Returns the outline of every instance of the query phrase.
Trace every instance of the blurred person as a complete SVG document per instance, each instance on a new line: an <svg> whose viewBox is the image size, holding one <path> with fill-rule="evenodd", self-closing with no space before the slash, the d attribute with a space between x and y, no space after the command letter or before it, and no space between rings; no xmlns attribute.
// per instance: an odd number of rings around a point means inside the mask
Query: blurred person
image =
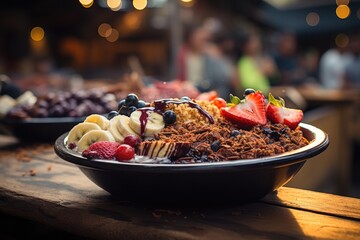
<svg viewBox="0 0 360 240"><path fill-rule="evenodd" d="M299 67L299 61L297 55L297 39L295 34L287 32L281 33L277 40L276 45L276 51L273 57L280 74L281 78L280 85L296 85L300 84L304 77L304 74Z"/></svg>
<svg viewBox="0 0 360 240"><path fill-rule="evenodd" d="M204 92L212 90L216 91L220 97L227 98L230 92L230 82L231 74L225 63L220 57L216 57L210 53L209 46L214 47L210 41L212 36L210 31L201 25L194 25L185 29L183 46L182 46L178 55L178 64L179 68L178 79L182 81L188 81L199 89L200 92Z"/></svg>
<svg viewBox="0 0 360 240"><path fill-rule="evenodd" d="M351 62L353 58L351 54L348 52L347 47L335 45L337 46L328 50L322 55L320 59L319 72L320 81L321 85L325 88L332 89L341 89L345 87L345 70Z"/></svg>
<svg viewBox="0 0 360 240"><path fill-rule="evenodd" d="M349 45L350 50L353 55L353 59L352 60L345 68L345 87L348 88L360 88L360 33L353 35L350 39L350 47Z"/></svg>
<svg viewBox="0 0 360 240"><path fill-rule="evenodd" d="M251 88L262 91L265 95L268 92L271 84L270 78L275 77L277 73L276 67L272 59L268 56L262 55L262 44L258 35L254 33L245 33L239 40L241 55L238 61L237 67L239 79L238 90L240 92L247 88Z"/></svg>

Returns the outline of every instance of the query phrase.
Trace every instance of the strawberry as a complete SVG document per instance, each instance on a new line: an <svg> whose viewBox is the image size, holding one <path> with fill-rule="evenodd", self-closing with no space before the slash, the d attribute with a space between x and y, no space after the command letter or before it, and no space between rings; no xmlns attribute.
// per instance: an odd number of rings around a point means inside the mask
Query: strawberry
<svg viewBox="0 0 360 240"><path fill-rule="evenodd" d="M104 141L98 141L100 142L96 142L91 145L87 149L83 151L82 155L87 158L94 159L94 158L101 159L113 159L115 155L117 149L120 144L116 142Z"/></svg>
<svg viewBox="0 0 360 240"><path fill-rule="evenodd" d="M218 97L218 95L216 91L212 90L212 91L202 93L196 97L196 100L206 100L211 101Z"/></svg>
<svg viewBox="0 0 360 240"><path fill-rule="evenodd" d="M232 122L235 123L241 127L246 128L250 128L254 126L259 124L263 125L267 123L265 108L265 98L261 92L257 91L246 96L244 100L240 101L238 97L230 96L232 102L236 104L236 105L220 109L220 112L223 117Z"/></svg>
<svg viewBox="0 0 360 240"><path fill-rule="evenodd" d="M299 123L302 121L303 117L303 111L298 109L294 109L288 108L285 107L285 101L281 98L278 99L280 100L275 99L271 93L269 93L269 102L266 109L267 118L273 123L282 123L287 125L288 126L292 129L296 129Z"/></svg>

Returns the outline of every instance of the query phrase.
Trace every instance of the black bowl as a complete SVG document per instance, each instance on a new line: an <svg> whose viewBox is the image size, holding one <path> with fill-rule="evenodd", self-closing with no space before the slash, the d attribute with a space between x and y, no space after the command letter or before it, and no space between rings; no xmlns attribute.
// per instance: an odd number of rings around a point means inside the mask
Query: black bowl
<svg viewBox="0 0 360 240"><path fill-rule="evenodd" d="M319 154L326 149L329 143L327 134L316 127L306 124L301 124L301 129L305 138L309 140L311 144L296 150L274 156L255 159L229 161L225 162L185 164L151 164L129 163L101 160L88 160L77 153L68 149L64 144L67 134L66 132L56 140L54 148L57 155L67 161L77 165L88 178L100 187L112 194L127 200L146 202L150 201L173 202L195 202L199 203L212 202L229 202L238 201L245 202L259 199L287 183L301 168L308 159Z"/></svg>
<svg viewBox="0 0 360 240"><path fill-rule="evenodd" d="M21 140L25 141L38 142L54 142L59 136L73 127L77 124L84 121L85 117L74 118L72 117L56 117L52 118L33 118L21 120L11 119L1 119L0 124L3 128L4 133L13 135Z"/></svg>

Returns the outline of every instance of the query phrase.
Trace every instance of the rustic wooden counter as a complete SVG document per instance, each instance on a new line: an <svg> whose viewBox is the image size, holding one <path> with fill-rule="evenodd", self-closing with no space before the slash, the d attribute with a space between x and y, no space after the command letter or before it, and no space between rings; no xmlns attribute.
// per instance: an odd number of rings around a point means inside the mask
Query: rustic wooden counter
<svg viewBox="0 0 360 240"><path fill-rule="evenodd" d="M257 202L239 205L226 206L187 207L143 205L122 201L113 197L95 185L83 175L77 167L60 159L55 155L51 144L20 144L13 138L0 136L0 213L48 225L85 238L106 239L252 239L301 239L312 238L335 239L360 239L360 200L341 196L284 187Z"/></svg>

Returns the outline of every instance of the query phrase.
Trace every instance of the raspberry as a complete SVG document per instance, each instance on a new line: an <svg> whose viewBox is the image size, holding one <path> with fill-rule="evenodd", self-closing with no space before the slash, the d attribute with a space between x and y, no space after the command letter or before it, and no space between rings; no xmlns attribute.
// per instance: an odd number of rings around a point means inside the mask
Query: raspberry
<svg viewBox="0 0 360 240"><path fill-rule="evenodd" d="M102 141L94 143L82 153L83 156L90 159L98 158L99 159L113 159L115 155L117 149L120 144L116 142L105 141Z"/></svg>

